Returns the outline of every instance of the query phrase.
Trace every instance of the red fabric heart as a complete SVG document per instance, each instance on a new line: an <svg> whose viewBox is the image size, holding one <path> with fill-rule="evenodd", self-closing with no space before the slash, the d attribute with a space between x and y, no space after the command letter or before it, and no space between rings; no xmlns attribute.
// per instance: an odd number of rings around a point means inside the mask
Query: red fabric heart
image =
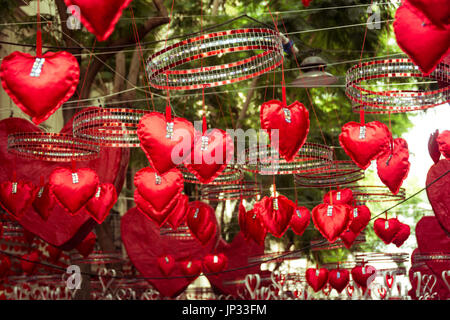
<svg viewBox="0 0 450 320"><path fill-rule="evenodd" d="M11 262L9 258L9 257L3 255L1 256L0 257L0 279L6 278L5 277L9 274L11 267Z"/></svg>
<svg viewBox="0 0 450 320"><path fill-rule="evenodd" d="M77 87L79 80L80 71L77 59L67 52L47 52L42 56L45 60L39 77L34 77L30 76L36 57L29 54L16 51L4 58L0 67L0 77L2 82L2 86L14 102L23 112L32 117L32 121L37 125L46 120L65 102L73 95Z"/></svg>
<svg viewBox="0 0 450 320"><path fill-rule="evenodd" d="M185 289L194 279L185 277L180 268L174 268L169 279L154 279L160 277L166 277L161 271L156 260L161 256L170 255L176 260L177 264L182 261L191 260L196 260L201 261L205 255L212 252L216 245L218 240L218 233L215 234L206 245L200 245L196 239L192 237L181 237L170 235L161 235L160 230L156 225L139 212L138 208L132 208L122 217L121 224L121 237L125 246L128 255L133 264L140 273L145 277L154 278L146 280L160 292L162 296L169 297L175 297L185 290ZM216 220L213 221L217 224Z"/></svg>
<svg viewBox="0 0 450 320"><path fill-rule="evenodd" d="M83 241L76 246L77 251L85 258L89 256L93 251L97 240L96 235L92 232L90 232L84 239Z"/></svg>
<svg viewBox="0 0 450 320"><path fill-rule="evenodd" d="M311 4L309 3L313 0L302 0L302 4L306 7L307 7Z"/></svg>
<svg viewBox="0 0 450 320"><path fill-rule="evenodd" d="M31 252L31 253L23 255L20 257L22 258L20 263L22 271L26 274L28 275L32 275L37 269L38 265L37 263L40 259L40 254L38 250L35 250Z"/></svg>
<svg viewBox="0 0 450 320"><path fill-rule="evenodd" d="M323 202L326 204L345 204L352 205L353 203L353 193L351 189L346 188L344 189L336 190L332 190L325 194L323 198Z"/></svg>
<svg viewBox="0 0 450 320"><path fill-rule="evenodd" d="M328 281L332 288L333 288L339 293L341 293L345 288L348 284L350 279L350 274L348 270L344 269L334 269L329 272L328 279Z"/></svg>
<svg viewBox="0 0 450 320"><path fill-rule="evenodd" d="M425 14L433 23L439 26L443 27L446 25L450 24L450 8L449 4L447 0L405 0Z"/></svg>
<svg viewBox="0 0 450 320"><path fill-rule="evenodd" d="M175 259L170 255L165 255L163 256L158 258L157 261L159 267L161 271L165 276L169 276L172 272L174 269L176 265L175 263Z"/></svg>
<svg viewBox="0 0 450 320"><path fill-rule="evenodd" d="M433 209L434 213L440 224L449 234L450 232L450 188L448 187L450 184L450 173L446 173L450 171L450 160L445 160L443 159L431 167L427 175L426 184L429 186L426 191L430 203ZM447 174L441 178L440 177L445 174Z"/></svg>
<svg viewBox="0 0 450 320"><path fill-rule="evenodd" d="M170 210L176 203L180 197L184 186L184 181L181 172L176 169L172 169L160 176L153 168L146 167L137 172L134 178L134 183L137 188L134 195L135 201L139 209L149 218L160 226L164 224L169 216Z"/></svg>
<svg viewBox="0 0 450 320"><path fill-rule="evenodd" d="M409 238L410 234L410 228L408 225L401 223L400 222L400 226L399 230L394 237L392 241L392 243L396 245L398 247L402 246L405 241Z"/></svg>
<svg viewBox="0 0 450 320"><path fill-rule="evenodd" d="M202 262L199 260L188 260L180 262L180 267L184 275L188 277L192 277L196 278L201 274L202 270Z"/></svg>
<svg viewBox="0 0 450 320"><path fill-rule="evenodd" d="M325 268L316 269L314 268L310 268L306 270L305 277L307 282L313 289L316 292L320 291L326 284L328 280L328 270Z"/></svg>
<svg viewBox="0 0 450 320"><path fill-rule="evenodd" d="M219 254L210 254L205 256L203 260L203 265L206 272L211 273L217 273L222 271L226 269L228 264L228 257L222 253L217 253Z"/></svg>
<svg viewBox="0 0 450 320"><path fill-rule="evenodd" d="M54 198L51 193L50 190L49 184L48 183L43 186L40 187L32 204L33 208L39 215L44 221L47 221L49 217L52 212L55 205L55 201Z"/></svg>
<svg viewBox="0 0 450 320"><path fill-rule="evenodd" d="M356 234L352 231L349 229L345 231L339 236L342 241L347 249L350 249L352 246L357 237L357 234Z"/></svg>
<svg viewBox="0 0 450 320"><path fill-rule="evenodd" d="M250 240L251 239L257 243L258 245L263 246L265 241L265 238L267 234L267 230L262 220L258 211L254 208L247 212L245 208L241 202L239 208L239 221L240 229L246 240Z"/></svg>
<svg viewBox="0 0 450 320"><path fill-rule="evenodd" d="M115 27L121 16L123 11L133 0L63 0L68 8L73 5L79 7L79 11L75 10L72 11L72 15L76 17L85 26L87 30L95 35L99 41L104 41L108 39L113 32Z"/></svg>
<svg viewBox="0 0 450 320"><path fill-rule="evenodd" d="M214 209L206 203L199 201L189 202L186 219L187 224L191 232L203 245L207 244L216 232L216 225L215 221L216 219Z"/></svg>
<svg viewBox="0 0 450 320"><path fill-rule="evenodd" d="M171 227L173 230L177 230L181 223L185 221L186 217L189 199L187 195L182 194L177 202L175 206L171 211L170 209L169 217L167 221L167 222Z"/></svg>
<svg viewBox="0 0 450 320"><path fill-rule="evenodd" d="M310 223L311 215L308 209L305 207L299 206L301 207L297 207L290 221L290 226L293 232L298 235L301 236L304 232Z"/></svg>
<svg viewBox="0 0 450 320"><path fill-rule="evenodd" d="M184 159L190 154L194 139L194 128L191 122L183 118L174 117L171 121L173 124L173 136L168 138L167 136L167 123L166 118L163 114L156 112L152 112L143 116L140 121L138 126L137 133L141 143L141 147L145 153L151 165L159 174L163 174L181 164ZM185 144L186 148L180 148L180 144ZM175 158L172 153L177 151Z"/></svg>
<svg viewBox="0 0 450 320"><path fill-rule="evenodd" d="M371 213L368 207L364 205L361 205L354 207L351 214L352 218L352 221L349 227L349 229L355 234L355 238L362 231L363 231L368 224L371 218Z"/></svg>
<svg viewBox="0 0 450 320"><path fill-rule="evenodd" d="M227 164L231 162L234 152L234 143L230 136L224 131L220 129L211 129L203 136L196 131L194 138L194 144L190 156L186 158L184 162L188 170L202 183L206 184L211 182L225 170ZM208 139L207 149L203 150L202 149L203 144L201 139L206 136Z"/></svg>
<svg viewBox="0 0 450 320"><path fill-rule="evenodd" d="M272 147L279 151L279 154L288 161L292 161L300 149L306 141L310 126L309 113L303 104L297 101L288 106L284 106L282 102L277 100L272 100L262 104L260 114L261 128L268 131L269 136L271 140ZM272 138L271 130L278 130L278 141L273 141Z"/></svg>
<svg viewBox="0 0 450 320"><path fill-rule="evenodd" d="M392 137L390 132L386 125L377 121L373 121L365 124L364 126L356 122L349 122L342 127L342 131L339 137L340 144L349 157L361 168L365 170L370 166L371 161L375 159L388 148L389 148ZM363 133L362 127L365 127L365 135L359 133Z"/></svg>
<svg viewBox="0 0 450 320"><path fill-rule="evenodd" d="M103 223L106 218L117 201L117 194L113 184L101 184L98 186L96 194L90 199L86 205L86 210L91 217L99 224Z"/></svg>
<svg viewBox="0 0 450 320"><path fill-rule="evenodd" d="M375 280L377 271L373 266L369 265L365 265L363 266L355 266L351 271L352 277L353 279L359 286L360 287L364 289L366 288Z"/></svg>
<svg viewBox="0 0 450 320"><path fill-rule="evenodd" d="M95 194L97 191L99 183L99 179L97 173L93 170L89 168L82 168L74 170L71 170L67 168L56 168L51 174L49 178L49 183L50 189L56 200L62 206L72 215L77 214ZM76 173L78 177L78 182L74 183L73 177L73 173Z"/></svg>
<svg viewBox="0 0 450 320"><path fill-rule="evenodd" d="M381 180L389 189L393 194L397 194L399 191L401 186L408 175L410 167L408 144L404 139L398 138L393 141L393 150L386 150L377 160L377 169L378 175Z"/></svg>
<svg viewBox="0 0 450 320"><path fill-rule="evenodd" d="M63 252L63 251L53 246L49 245L46 246L46 251L48 254L48 261L52 263L57 263L59 259L60 259Z"/></svg>
<svg viewBox="0 0 450 320"><path fill-rule="evenodd" d="M439 130L436 130L435 132L431 134L428 143L428 148L430 156L434 162L435 164L439 161L441 154L441 153L439 149L439 145L437 141L437 137L439 136Z"/></svg>
<svg viewBox="0 0 450 320"><path fill-rule="evenodd" d="M385 244L390 244L394 238L396 234L400 229L400 223L397 218L392 218L387 220L383 218L379 218L374 221L374 225L373 227L376 234Z"/></svg>
<svg viewBox="0 0 450 320"><path fill-rule="evenodd" d="M26 181L19 181L15 182L9 181L5 181L0 184L0 204L6 212L16 218L20 218L24 215L26 211L31 205L38 191L34 185L30 182ZM16 193L12 190L15 189ZM16 186L14 189L14 184Z"/></svg>
<svg viewBox="0 0 450 320"><path fill-rule="evenodd" d="M450 131L448 130L446 130L441 133L438 136L436 140L439 146L439 150L442 155L448 160L450 160Z"/></svg>
<svg viewBox="0 0 450 320"><path fill-rule="evenodd" d="M255 203L254 208L258 212L265 227L271 234L278 238L282 237L288 228L292 216L295 212L296 208L295 204L290 200L284 196L280 195L277 197L265 197L259 201ZM278 208L276 207L276 203L278 203Z"/></svg>
<svg viewBox="0 0 450 320"><path fill-rule="evenodd" d="M351 221L350 216L352 212L352 208L347 205L335 205L321 204L312 209L312 218L315 226L326 239L331 243L335 242L342 233L348 228Z"/></svg>
<svg viewBox="0 0 450 320"><path fill-rule="evenodd" d="M398 45L411 59L425 75L429 75L446 55L450 53L450 24L444 27L440 27L432 23L424 13L406 1L397 10L395 16L395 20L393 24ZM422 41L415 41L419 39Z"/></svg>

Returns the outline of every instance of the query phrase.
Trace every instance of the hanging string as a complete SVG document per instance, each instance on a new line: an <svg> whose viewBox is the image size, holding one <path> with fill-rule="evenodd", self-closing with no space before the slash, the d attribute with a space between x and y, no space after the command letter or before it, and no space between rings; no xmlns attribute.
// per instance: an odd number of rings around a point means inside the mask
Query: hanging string
<svg viewBox="0 0 450 320"><path fill-rule="evenodd" d="M37 0L37 23L36 42L36 56L38 57L42 57L42 32L41 28L40 9L40 0Z"/></svg>

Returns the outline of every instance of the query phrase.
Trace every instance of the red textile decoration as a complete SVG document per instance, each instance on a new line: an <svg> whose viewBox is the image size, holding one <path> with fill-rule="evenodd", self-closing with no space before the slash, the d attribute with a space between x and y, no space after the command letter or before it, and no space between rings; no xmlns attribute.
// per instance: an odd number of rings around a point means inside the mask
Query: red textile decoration
<svg viewBox="0 0 450 320"><path fill-rule="evenodd" d="M377 169L378 175L383 183L388 187L390 191L394 194L398 193L403 182L407 178L410 168L408 144L403 138L398 138L393 141L393 150L386 150L377 160Z"/></svg>
<svg viewBox="0 0 450 320"><path fill-rule="evenodd" d="M157 260L158 266L163 274L166 276L169 276L172 272L174 269L176 265L175 263L175 259L170 255L166 255L159 257Z"/></svg>
<svg viewBox="0 0 450 320"><path fill-rule="evenodd" d="M374 225L373 227L376 234L385 244L390 244L394 238L396 234L400 229L400 223L398 219L396 218L387 219L381 218L379 218L375 220Z"/></svg>
<svg viewBox="0 0 450 320"><path fill-rule="evenodd" d="M141 147L148 159L152 168L154 168L159 174L163 174L181 164L184 159L190 154L194 139L194 128L191 122L183 118L172 118L169 114L169 119L161 113L156 112L152 112L143 116L139 123L137 131L138 136L141 143ZM172 153L177 150L176 157L179 161L175 163ZM183 148L178 149L180 144L187 145L186 150ZM168 127L170 123L174 126L170 128Z"/></svg>
<svg viewBox="0 0 450 320"><path fill-rule="evenodd" d="M392 243L396 245L398 247L402 246L405 241L409 238L410 234L410 227L406 224L400 223L400 227L399 230L394 237L392 241Z"/></svg>
<svg viewBox="0 0 450 320"><path fill-rule="evenodd" d="M434 212L435 216L438 220L443 229L450 233L450 187L449 189L450 181L450 173L447 172L450 170L450 160L440 160L439 162L431 167L427 175L426 184L430 185L426 190L428 198ZM431 185L430 184L441 176L446 173L447 173L447 175L441 178L435 182Z"/></svg>
<svg viewBox="0 0 450 320"><path fill-rule="evenodd" d="M335 242L342 233L347 230L351 221L352 208L347 205L335 205L321 204L312 209L312 218L315 226L326 239L331 243Z"/></svg>
<svg viewBox="0 0 450 320"><path fill-rule="evenodd" d="M32 204L33 208L45 222L46 221L48 220L50 215L52 212L55 205L55 201L54 198L51 193L50 190L49 184L48 183L43 186L40 187Z"/></svg>
<svg viewBox="0 0 450 320"><path fill-rule="evenodd" d="M166 222L170 214L170 210L176 203L180 197L184 186L184 181L181 172L176 169L172 169L160 176L153 168L146 167L136 173L134 179L134 183L137 189L135 190L134 197L137 206L142 212L144 214L158 225L161 226Z"/></svg>
<svg viewBox="0 0 450 320"><path fill-rule="evenodd" d="M366 288L375 280L377 271L373 266L367 265L363 265L365 266L356 266L351 270L351 274L353 279L360 287L364 289Z"/></svg>
<svg viewBox="0 0 450 320"><path fill-rule="evenodd" d="M309 225L310 223L311 215L309 211L306 207L298 206L300 207L297 207L291 218L289 226L295 234L301 236Z"/></svg>
<svg viewBox="0 0 450 320"><path fill-rule="evenodd" d="M328 280L328 276L329 272L326 268L314 269L316 268L310 268L306 270L305 277L307 282L313 289L316 292L320 291L326 284Z"/></svg>
<svg viewBox="0 0 450 320"><path fill-rule="evenodd" d="M1 256L0 257L0 279L6 278L5 277L9 274L11 267L11 262L8 256L3 255Z"/></svg>
<svg viewBox="0 0 450 320"><path fill-rule="evenodd" d="M276 100L272 100L262 104L260 114L261 128L268 131L269 137L271 141L271 145L278 151L280 155L288 161L292 161L300 149L306 141L310 126L309 113L303 104L297 101L288 106L284 105L283 102ZM271 130L278 130L278 141L273 141L272 138Z"/></svg>
<svg viewBox="0 0 450 320"><path fill-rule="evenodd" d="M351 189L346 188L344 189L336 190L332 190L325 194L323 198L323 202L326 204L345 204L352 205L353 203L353 193Z"/></svg>
<svg viewBox="0 0 450 320"><path fill-rule="evenodd" d="M251 239L259 245L262 246L264 245L266 234L267 236L267 230L264 224L260 215L259 211L254 208L248 211L247 212L241 201L239 208L239 223L241 232L247 241Z"/></svg>
<svg viewBox="0 0 450 320"><path fill-rule="evenodd" d="M450 8L449 4L447 0L405 0L425 14L433 23L439 26L443 27L450 24Z"/></svg>
<svg viewBox="0 0 450 320"><path fill-rule="evenodd" d="M349 229L355 234L355 238L361 231L363 231L368 224L371 218L371 213L368 207L364 205L360 205L355 207L354 207L351 214L352 220L350 224Z"/></svg>
<svg viewBox="0 0 450 320"><path fill-rule="evenodd" d="M313 0L302 0L302 4L306 7L307 7L311 4L309 3Z"/></svg>
<svg viewBox="0 0 450 320"><path fill-rule="evenodd" d="M97 240L96 235L92 232L90 232L84 239L83 241L76 246L77 251L85 258L87 258L93 251Z"/></svg>
<svg viewBox="0 0 450 320"><path fill-rule="evenodd" d="M202 270L202 262L199 260L188 260L180 262L180 266L182 271L184 275L188 277L192 277L196 278L201 274Z"/></svg>
<svg viewBox="0 0 450 320"><path fill-rule="evenodd" d="M203 202L199 201L195 201L188 204L187 214L186 218L187 224L192 234L205 246L209 241L216 233L215 212L213 208L207 204Z"/></svg>
<svg viewBox="0 0 450 320"><path fill-rule="evenodd" d="M348 284L350 279L350 274L348 270L344 269L334 269L329 272L328 278L328 282L332 288L336 289L337 292L340 293L343 291Z"/></svg>
<svg viewBox="0 0 450 320"><path fill-rule="evenodd" d="M0 184L0 204L2 208L15 218L20 218L24 215L26 211L31 205L38 191L34 185L30 182L26 181L5 181Z"/></svg>
<svg viewBox="0 0 450 320"><path fill-rule="evenodd" d="M439 130L436 130L435 132L430 135L430 138L428 142L428 148L430 156L434 162L436 164L440 159L441 153L439 149L439 145L437 141L437 137L439 136Z"/></svg>
<svg viewBox="0 0 450 320"><path fill-rule="evenodd" d="M380 122L376 121L372 121L363 125L355 122L349 122L342 127L342 131L339 137L339 141L344 150L359 167L365 170L370 166L371 161L375 159L389 147L392 136L387 126Z"/></svg>
<svg viewBox="0 0 450 320"><path fill-rule="evenodd" d="M278 238L282 237L288 228L290 221L292 217L295 213L296 207L294 203L285 196L280 195L276 197L265 197L259 201L255 203L254 210L258 212L265 227L271 234Z"/></svg>
<svg viewBox="0 0 450 320"><path fill-rule="evenodd" d="M123 11L133 0L64 0L67 7L74 6L79 7L79 11L74 9L71 14L76 17L86 28L90 32L96 36L99 41L106 41L114 31L115 26L121 17Z"/></svg>
<svg viewBox="0 0 450 320"><path fill-rule="evenodd" d="M345 231L339 236L342 241L347 249L350 249L356 239L358 235L349 229L348 229Z"/></svg>
<svg viewBox="0 0 450 320"><path fill-rule="evenodd" d="M20 262L21 268L24 273L28 275L32 275L37 270L38 266L37 262L40 260L40 254L38 250L35 250L28 254L26 254L21 256L22 260Z"/></svg>
<svg viewBox="0 0 450 320"><path fill-rule="evenodd" d="M219 254L210 254L205 256L203 260L203 265L206 272L211 273L217 273L222 271L226 269L228 264L228 258L225 254L221 253L217 253Z"/></svg>
<svg viewBox="0 0 450 320"><path fill-rule="evenodd" d="M47 245L46 248L49 258L47 259L52 263L57 263L60 258L63 252L63 251L51 245Z"/></svg>
<svg viewBox="0 0 450 320"><path fill-rule="evenodd" d="M95 195L89 200L86 206L86 210L91 217L99 224L103 223L106 218L117 201L117 194L114 185L109 183L107 184L100 184Z"/></svg>
<svg viewBox="0 0 450 320"><path fill-rule="evenodd" d="M171 227L173 230L177 230L181 223L185 221L186 217L189 199L190 198L186 195L182 194L177 202L175 206L171 211L170 209L169 217L167 221L167 222Z"/></svg>
<svg viewBox="0 0 450 320"><path fill-rule="evenodd" d="M36 56L16 51L4 58L0 67L0 76L3 87L15 104L25 113L31 117L33 122L37 125L48 119L65 102L73 95L77 87L79 81L80 69L76 58L67 52L50 52L46 53L42 56L45 60L42 66L39 76L30 76L36 60Z"/></svg>
<svg viewBox="0 0 450 320"><path fill-rule="evenodd" d="M436 140L439 146L439 150L442 155L448 160L450 160L450 130L446 130L441 133L438 136Z"/></svg>

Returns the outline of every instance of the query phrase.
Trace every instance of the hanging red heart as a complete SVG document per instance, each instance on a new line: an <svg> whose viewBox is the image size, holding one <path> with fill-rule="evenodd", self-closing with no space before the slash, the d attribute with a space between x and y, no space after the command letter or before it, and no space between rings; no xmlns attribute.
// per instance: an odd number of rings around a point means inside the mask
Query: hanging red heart
<svg viewBox="0 0 450 320"><path fill-rule="evenodd" d="M9 274L11 267L11 262L8 256L3 255L1 256L0 257L0 279L6 278L5 277Z"/></svg>
<svg viewBox="0 0 450 320"><path fill-rule="evenodd" d="M217 253L219 254L210 254L204 257L203 262L204 269L209 273L217 273L222 271L226 269L228 264L228 260L227 256L222 253Z"/></svg>
<svg viewBox="0 0 450 320"><path fill-rule="evenodd" d="M20 264L23 272L28 275L32 275L36 271L38 266L37 262L39 261L40 257L39 250L35 250L28 254L22 255Z"/></svg>
<svg viewBox="0 0 450 320"><path fill-rule="evenodd" d="M365 170L370 166L371 161L375 159L388 148L389 148L392 137L390 132L386 125L377 121L373 121L362 125L356 122L349 122L342 127L342 131L339 137L339 141L344 150L359 167Z"/></svg>
<svg viewBox="0 0 450 320"><path fill-rule="evenodd" d="M186 219L187 224L191 232L203 245L207 244L212 237L216 234L215 213L213 208L207 204L203 202L199 201L189 202Z"/></svg>
<svg viewBox="0 0 450 320"><path fill-rule="evenodd" d="M328 270L325 268L316 269L314 268L310 268L306 270L305 277L307 282L313 289L316 292L320 291L326 284L328 280Z"/></svg>
<svg viewBox="0 0 450 320"><path fill-rule="evenodd" d="M167 221L167 222L171 227L173 230L177 230L181 223L185 221L186 217L189 199L190 198L186 195L182 194L177 202L175 206L171 211L170 209L169 217Z"/></svg>
<svg viewBox="0 0 450 320"><path fill-rule="evenodd" d="M230 136L224 131L220 129L213 129L202 135L196 131L194 138L194 144L190 156L185 159L184 163L188 170L202 183L206 184L211 182L225 170L227 164L231 162L234 152L234 143Z"/></svg>
<svg viewBox="0 0 450 320"><path fill-rule="evenodd" d="M429 201L433 209L435 215L443 229L450 233L450 188L448 187L450 184L450 160L445 160L443 159L431 167L427 175L426 184L428 187L426 190Z"/></svg>
<svg viewBox="0 0 450 320"><path fill-rule="evenodd" d="M364 205L360 205L353 208L351 216L352 217L352 221L349 227L350 230L357 236L368 224L371 218L371 213L368 207Z"/></svg>
<svg viewBox="0 0 450 320"><path fill-rule="evenodd" d="M341 293L345 288L348 284L350 279L350 274L348 270L344 269L334 269L329 272L328 279L328 281L332 288L333 288L339 293Z"/></svg>
<svg viewBox="0 0 450 320"><path fill-rule="evenodd" d="M413 6L409 2L405 1L397 10L395 16L395 20L393 24L397 42L399 46L411 59L425 75L429 75L434 70L438 64L446 55L450 53L449 41L450 35L450 26L440 27L432 23L424 13ZM421 41L416 41L416 39L421 39Z"/></svg>
<svg viewBox="0 0 450 320"><path fill-rule="evenodd" d="M134 183L136 188L134 196L136 204L141 211L149 218L160 226L162 226L167 220L170 214L170 210L176 203L180 197L184 186L184 181L181 172L176 169L172 169L160 176L153 168L146 167L137 172L134 178Z"/></svg>
<svg viewBox="0 0 450 320"><path fill-rule="evenodd" d="M48 257L49 262L53 263L53 264L57 263L60 258L61 258L63 251L51 245L47 245L46 247L46 251L48 254L49 259Z"/></svg>
<svg viewBox="0 0 450 320"><path fill-rule="evenodd" d="M93 251L97 240L96 235L92 232L90 232L81 243L79 243L76 247L77 251L85 258L89 256Z"/></svg>
<svg viewBox="0 0 450 320"><path fill-rule="evenodd" d="M374 225L373 227L376 234L385 244L390 244L394 238L396 234L400 229L400 223L397 218L392 218L388 220L383 218L379 218L375 220Z"/></svg>
<svg viewBox="0 0 450 320"><path fill-rule="evenodd" d="M246 240L250 240L251 239L263 247L265 240L267 234L267 230L260 216L260 213L254 208L247 212L245 208L241 202L239 208L239 221L240 229Z"/></svg>
<svg viewBox="0 0 450 320"><path fill-rule="evenodd" d="M313 0L302 0L302 4L306 7L307 7L311 4L309 3Z"/></svg>
<svg viewBox="0 0 450 320"><path fill-rule="evenodd" d="M439 149L439 145L437 141L437 137L439 136L439 130L436 130L435 132L431 134L428 143L428 148L430 156L434 162L436 164L440 159L441 153Z"/></svg>
<svg viewBox="0 0 450 320"><path fill-rule="evenodd" d="M163 114L156 112L152 112L143 116L140 121L138 126L137 133L141 143L141 147L145 153L151 165L159 174L163 174L181 164L184 159L189 156L193 145L194 137L194 128L191 122L183 118L176 117L169 121L166 118Z"/></svg>
<svg viewBox="0 0 450 320"><path fill-rule="evenodd" d="M335 242L342 233L348 228L351 221L350 217L352 210L351 206L345 205L335 205L321 204L312 209L312 218L315 226L326 239L331 243Z"/></svg>
<svg viewBox="0 0 450 320"><path fill-rule="evenodd" d="M0 204L6 212L16 218L20 218L24 215L26 211L31 205L38 191L34 185L30 182L26 181L5 181L0 184Z"/></svg>
<svg viewBox="0 0 450 320"><path fill-rule="evenodd" d="M358 265L360 266L355 266L351 271L352 277L355 282L356 283L362 288L366 288L375 280L377 272L376 270L373 266L369 265L363 265L365 266Z"/></svg>
<svg viewBox="0 0 450 320"><path fill-rule="evenodd" d="M435 24L439 26L443 27L450 24L450 8L449 4L447 0L406 0L411 4L422 12Z"/></svg>
<svg viewBox="0 0 450 320"><path fill-rule="evenodd" d="M407 178L410 168L408 144L404 139L398 138L394 140L393 146L393 150L386 150L377 160L377 169L378 175L383 183L388 187L390 191L394 194L398 193L403 182Z"/></svg>
<svg viewBox="0 0 450 320"><path fill-rule="evenodd" d="M72 9L72 16L76 17L86 28L87 30L95 35L99 41L104 41L108 39L113 32L116 25L122 15L123 10L133 1L131 0L63 0L68 8L68 9Z"/></svg>
<svg viewBox="0 0 450 320"><path fill-rule="evenodd" d="M346 189L332 190L325 194L323 198L323 202L326 204L345 204L352 205L353 201L353 193L351 189L345 188Z"/></svg>
<svg viewBox="0 0 450 320"><path fill-rule="evenodd" d="M65 208L70 214L74 215L78 213L96 193L98 188L99 180L96 172L89 168L82 168L74 170L71 170L67 168L58 168L52 172L49 178L49 183L50 189L55 198L61 206Z"/></svg>
<svg viewBox="0 0 450 320"><path fill-rule="evenodd" d="M165 255L163 256L158 258L157 260L158 266L163 274L166 276L168 276L171 274L175 267L175 259L170 255Z"/></svg>
<svg viewBox="0 0 450 320"><path fill-rule="evenodd" d="M73 95L77 87L79 80L80 71L77 59L67 52L47 52L42 57L44 60L38 73L32 73L37 62L36 57L29 54L16 51L4 58L0 67L0 76L3 87L13 101L23 112L32 117L32 121L37 125L46 120L65 102Z"/></svg>
<svg viewBox="0 0 450 320"><path fill-rule="evenodd" d="M311 215L308 209L305 207L299 206L301 207L297 207L290 221L290 226L293 232L298 235L301 236L304 232L310 223Z"/></svg>
<svg viewBox="0 0 450 320"><path fill-rule="evenodd" d="M441 133L438 136L436 140L439 146L439 150L442 155L448 160L450 160L450 130L446 130Z"/></svg>
<svg viewBox="0 0 450 320"><path fill-rule="evenodd" d="M343 242L346 248L349 249L351 248L358 235L349 229L348 229L345 231L339 236L340 238Z"/></svg>
<svg viewBox="0 0 450 320"><path fill-rule="evenodd" d="M49 184L48 183L43 186L40 187L32 204L33 208L39 215L44 221L47 221L54 208L55 204L54 198L51 193Z"/></svg>
<svg viewBox="0 0 450 320"><path fill-rule="evenodd" d="M188 260L180 262L180 266L182 271L184 275L188 277L192 277L196 278L201 274L202 270L202 262L199 260Z"/></svg>
<svg viewBox="0 0 450 320"><path fill-rule="evenodd" d="M396 245L398 247L402 246L405 241L409 238L410 234L410 228L408 225L401 223L400 224L399 231L397 232L392 241L392 243Z"/></svg>
<svg viewBox="0 0 450 320"><path fill-rule="evenodd" d="M117 194L114 185L109 183L107 184L100 184L97 189L97 191L94 196L90 199L86 205L86 210L91 217L99 224L102 224L106 218L117 201Z"/></svg>
<svg viewBox="0 0 450 320"><path fill-rule="evenodd" d="M276 100L272 100L262 104L260 114L261 128L268 131L272 147L279 151L280 155L288 161L292 161L300 149L306 141L310 126L309 113L303 104L297 101L288 106L283 105L283 102ZM274 141L271 132L274 130L278 130L278 141Z"/></svg>
<svg viewBox="0 0 450 320"><path fill-rule="evenodd" d="M288 228L292 216L295 212L296 208L294 203L290 200L284 196L280 195L276 197L265 197L259 201L255 203L254 208L258 212L265 227L271 234L278 238L282 237Z"/></svg>

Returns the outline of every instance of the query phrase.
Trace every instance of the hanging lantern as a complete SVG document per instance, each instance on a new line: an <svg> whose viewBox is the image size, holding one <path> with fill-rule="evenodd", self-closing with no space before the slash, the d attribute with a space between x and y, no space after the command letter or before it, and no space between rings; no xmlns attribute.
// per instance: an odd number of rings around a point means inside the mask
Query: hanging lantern
<svg viewBox="0 0 450 320"><path fill-rule="evenodd" d="M338 79L330 73L325 71L327 64L325 60L318 56L311 56L304 59L301 64L300 69L304 72L290 84L295 87L307 88L322 87L330 85L336 83Z"/></svg>

